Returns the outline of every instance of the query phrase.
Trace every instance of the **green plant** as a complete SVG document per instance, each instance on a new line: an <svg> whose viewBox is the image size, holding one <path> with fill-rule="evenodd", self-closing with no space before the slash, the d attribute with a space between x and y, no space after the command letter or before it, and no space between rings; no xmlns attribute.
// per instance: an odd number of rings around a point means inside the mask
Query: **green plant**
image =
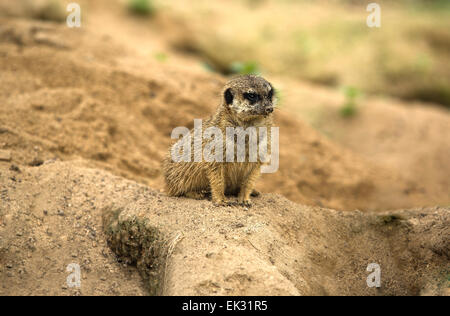
<svg viewBox="0 0 450 316"><path fill-rule="evenodd" d="M168 57L169 56L165 53L163 52L159 52L154 55L155 59L159 61L159 62L163 62L167 61Z"/></svg>
<svg viewBox="0 0 450 316"><path fill-rule="evenodd" d="M230 72L234 74L243 74L241 75L250 74L260 74L260 71L258 63L254 61L250 61L246 62L233 62L230 67Z"/></svg>
<svg viewBox="0 0 450 316"><path fill-rule="evenodd" d="M350 117L355 115L357 110L356 99L360 96L360 92L357 88L350 86L344 88L345 101L343 105L340 109L340 114L344 117Z"/></svg>
<svg viewBox="0 0 450 316"><path fill-rule="evenodd" d="M204 69L208 72L216 72L216 70L210 63L206 62L201 62L201 64L203 68Z"/></svg>
<svg viewBox="0 0 450 316"><path fill-rule="evenodd" d="M128 5L131 12L141 15L150 15L154 13L155 9L153 2L150 0L130 0Z"/></svg>

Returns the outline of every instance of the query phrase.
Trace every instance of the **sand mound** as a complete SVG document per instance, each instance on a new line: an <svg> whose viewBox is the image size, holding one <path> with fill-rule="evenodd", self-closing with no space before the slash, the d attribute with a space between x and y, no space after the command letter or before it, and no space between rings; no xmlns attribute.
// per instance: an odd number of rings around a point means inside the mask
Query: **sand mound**
<svg viewBox="0 0 450 316"><path fill-rule="evenodd" d="M359 212L344 212L298 205L276 194L268 194L255 199L255 207L249 210L242 208L213 208L210 202L168 197L147 187L98 170L85 168L81 163L66 163L48 163L38 168L27 168L21 171L2 171L0 186L3 201L0 222L0 294L71 294L92 295L121 294L208 295L212 294L241 295L391 295L446 294L449 249L447 239L450 225L450 210L446 208L428 208L379 214L366 214ZM366 279L369 274L366 270L369 263L379 263L382 273L382 288L367 288ZM81 268L81 289L67 288L67 264L79 264ZM124 263L135 263L144 281L137 279L138 273ZM106 239L114 252L107 248Z"/></svg>
<svg viewBox="0 0 450 316"><path fill-rule="evenodd" d="M297 82L287 82L284 87L288 92L285 98L286 109L300 116L307 122L326 135L334 142L360 155L371 162L397 172L403 177L416 183L414 190L426 192L430 202L434 199L436 204L442 203L447 204L450 184L449 179L448 158L450 154L450 134L443 132L450 129L450 118L449 111L443 108L423 103L408 103L393 99L361 97L356 100L356 114L352 117L342 117L340 111L347 101L344 94L315 86Z"/></svg>

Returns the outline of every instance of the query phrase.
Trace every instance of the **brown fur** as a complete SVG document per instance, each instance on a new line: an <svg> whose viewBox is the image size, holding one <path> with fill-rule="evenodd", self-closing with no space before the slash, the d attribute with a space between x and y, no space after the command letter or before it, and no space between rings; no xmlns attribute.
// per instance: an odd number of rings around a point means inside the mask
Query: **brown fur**
<svg viewBox="0 0 450 316"><path fill-rule="evenodd" d="M192 162L173 162L170 151L163 163L163 167L167 189L168 196L184 196L197 199L204 198L207 193L211 193L212 200L215 205L232 205L226 198L226 194L238 195L238 201L240 205L251 206L250 195L258 195L253 190L254 185L260 173L261 162L258 157L257 162L248 162L248 146L246 146L246 162L193 162L193 152L192 156ZM273 98L268 92L274 93L272 86L263 77L249 75L232 78L225 86L222 92L222 103L211 118L203 122L203 132L207 128L213 126L220 128L224 136L224 158L226 147L225 143L226 127L241 127L246 128L251 126L268 128L268 147L270 152L270 128L272 124ZM258 95L258 101L253 101L244 95L246 93L253 93ZM193 130L191 130L191 140L193 144ZM230 92L232 96L232 102L228 103L230 99ZM235 161L236 161L236 148L235 150Z"/></svg>

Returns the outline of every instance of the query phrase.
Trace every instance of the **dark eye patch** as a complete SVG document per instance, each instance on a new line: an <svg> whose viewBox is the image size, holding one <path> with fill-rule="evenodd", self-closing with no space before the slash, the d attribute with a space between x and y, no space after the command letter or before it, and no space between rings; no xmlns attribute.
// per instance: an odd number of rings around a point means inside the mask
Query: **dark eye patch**
<svg viewBox="0 0 450 316"><path fill-rule="evenodd" d="M246 99L252 103L253 103L257 102L260 98L258 94L254 93L244 93L243 95L245 99Z"/></svg>
<svg viewBox="0 0 450 316"><path fill-rule="evenodd" d="M273 98L274 92L273 88L269 91L268 96L268 98L271 99Z"/></svg>
<svg viewBox="0 0 450 316"><path fill-rule="evenodd" d="M226 104L230 105L233 101L233 95L230 88L226 90L224 94L225 99L226 103Z"/></svg>

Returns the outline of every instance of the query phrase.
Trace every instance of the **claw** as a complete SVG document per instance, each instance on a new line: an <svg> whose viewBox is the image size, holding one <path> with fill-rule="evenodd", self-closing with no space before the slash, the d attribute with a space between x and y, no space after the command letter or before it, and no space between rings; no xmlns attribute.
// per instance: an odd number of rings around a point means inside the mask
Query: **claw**
<svg viewBox="0 0 450 316"><path fill-rule="evenodd" d="M252 206L252 202L250 200L247 200L239 202L239 205L244 207L251 208Z"/></svg>
<svg viewBox="0 0 450 316"><path fill-rule="evenodd" d="M223 200L219 201L213 202L213 205L217 207L222 207L226 206L224 207L235 206L236 204L236 202L234 202L226 200Z"/></svg>

